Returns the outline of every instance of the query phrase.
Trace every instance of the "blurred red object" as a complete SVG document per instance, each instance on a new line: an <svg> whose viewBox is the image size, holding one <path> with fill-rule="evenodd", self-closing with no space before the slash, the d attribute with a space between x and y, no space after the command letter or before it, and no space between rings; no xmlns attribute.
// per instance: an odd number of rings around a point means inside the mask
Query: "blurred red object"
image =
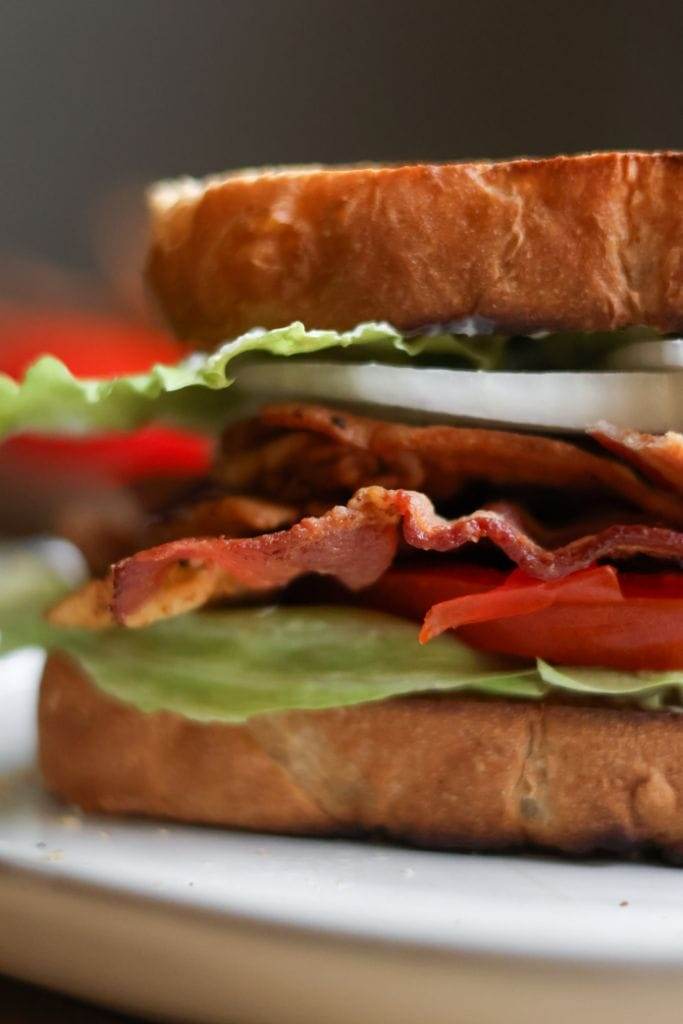
<svg viewBox="0 0 683 1024"><path fill-rule="evenodd" d="M29 366L41 356L48 354L59 357L75 376L85 378L109 378L117 375L144 372L156 363L174 364L188 352L188 348L164 333L140 325L121 322L87 313L9 313L0 318L0 372L20 380ZM0 461L23 467L27 472L68 470L124 484L153 477L195 477L207 474L213 445L207 437L155 424L126 434L115 433L79 438L49 437L26 434L8 439L0 452Z"/></svg>
<svg viewBox="0 0 683 1024"><path fill-rule="evenodd" d="M160 331L135 324L118 321L89 313L63 312L48 313L42 312L8 312L0 317L0 371L19 380L30 364L43 355L50 354L59 357L74 375L84 378L106 377L143 372L156 363L174 364L189 351L187 346Z"/></svg>
<svg viewBox="0 0 683 1024"><path fill-rule="evenodd" d="M155 477L183 477L203 475L208 471L212 448L210 438L163 426L149 426L127 434L114 433L81 438L46 437L28 434L10 438L5 444L5 451L29 469L41 470L46 464L64 466L100 474L110 480L123 483Z"/></svg>

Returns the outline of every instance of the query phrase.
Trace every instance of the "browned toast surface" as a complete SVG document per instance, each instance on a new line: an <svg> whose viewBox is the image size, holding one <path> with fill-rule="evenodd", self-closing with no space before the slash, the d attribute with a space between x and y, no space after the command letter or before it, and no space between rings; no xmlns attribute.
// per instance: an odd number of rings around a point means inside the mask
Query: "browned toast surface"
<svg viewBox="0 0 683 1024"><path fill-rule="evenodd" d="M182 335L210 345L257 326L273 328L301 319L308 328L348 329L365 320L386 320L403 329L477 316L490 320L512 334L548 330L609 330L642 323L670 332L683 328L683 153L600 153L548 159L389 167L283 169L163 183L151 191L152 241L148 266L149 279L172 325Z"/></svg>
<svg viewBox="0 0 683 1024"><path fill-rule="evenodd" d="M531 844L577 853L595 850L629 851L652 847L674 854L683 849L683 716L638 710L457 697L419 696L320 712L294 712L253 718L245 725L205 724L167 713L144 714L111 698L93 686L80 669L62 656L51 656L44 675L40 705L40 746L42 770L49 790L88 811L150 815L251 830L309 835L373 835L435 848L488 849Z"/></svg>

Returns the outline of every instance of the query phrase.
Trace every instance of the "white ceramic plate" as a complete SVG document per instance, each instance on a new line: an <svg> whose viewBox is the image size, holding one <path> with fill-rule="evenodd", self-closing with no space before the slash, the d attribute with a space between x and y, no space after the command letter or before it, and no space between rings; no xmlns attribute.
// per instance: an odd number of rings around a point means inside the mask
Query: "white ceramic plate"
<svg viewBox="0 0 683 1024"><path fill-rule="evenodd" d="M584 1022L658 1024L678 1019L683 985L683 872L666 866L595 861L572 863L543 857L450 855L336 841L295 840L141 822L87 819L42 794L33 764L35 686L42 655L26 650L0 662L0 970L127 1010L185 1021L255 1024L418 1024L520 1024Z"/></svg>

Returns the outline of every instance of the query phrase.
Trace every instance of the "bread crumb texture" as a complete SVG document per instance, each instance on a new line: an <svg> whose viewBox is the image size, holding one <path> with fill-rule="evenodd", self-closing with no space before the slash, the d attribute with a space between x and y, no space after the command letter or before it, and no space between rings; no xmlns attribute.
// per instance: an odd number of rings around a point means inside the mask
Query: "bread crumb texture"
<svg viewBox="0 0 683 1024"><path fill-rule="evenodd" d="M143 714L96 689L72 661L53 654L45 668L40 701L40 758L46 785L61 798L88 811L149 815L259 831L309 835L381 837L432 848L489 849L531 845L580 854L598 850L625 853L654 848L676 858L683 850L683 716L619 708L450 697L412 697L319 712L293 712L255 717L244 725L204 724L167 713Z"/></svg>
<svg viewBox="0 0 683 1024"><path fill-rule="evenodd" d="M150 191L152 237L148 263L149 279L170 322L180 334L210 345L258 326L273 328L301 319L308 328L348 329L365 320L386 320L403 329L479 315L510 332L611 330L640 323L671 332L683 328L683 153L657 153L601 153L549 159L387 167L284 169L161 183Z"/></svg>

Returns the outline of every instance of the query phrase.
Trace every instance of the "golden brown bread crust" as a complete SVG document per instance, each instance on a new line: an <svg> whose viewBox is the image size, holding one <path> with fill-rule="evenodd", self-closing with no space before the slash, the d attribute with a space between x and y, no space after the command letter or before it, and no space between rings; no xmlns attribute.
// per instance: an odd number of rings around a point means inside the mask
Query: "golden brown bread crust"
<svg viewBox="0 0 683 1024"><path fill-rule="evenodd" d="M683 853L683 716L610 708L452 697L414 697L321 712L296 712L256 718L244 726L196 723L168 713L143 714L104 695L64 656L51 656L45 669L40 698L40 758L46 784L56 795L89 811L142 814L262 831L309 835L373 835L435 848L491 849L531 844L577 853L599 850L625 852L654 847L676 857Z"/></svg>
<svg viewBox="0 0 683 1024"><path fill-rule="evenodd" d="M505 162L338 169L319 168L234 175L197 182L162 183L151 192L152 241L148 265L149 279L177 333L210 344L257 326L273 328L300 318L308 328L349 328L367 319L388 320L402 329L478 315L516 332L536 330L607 330L644 323L669 332L683 328L683 153L606 153Z"/></svg>
<svg viewBox="0 0 683 1024"><path fill-rule="evenodd" d="M42 681L39 707L40 763L47 787L68 801L90 811L143 814L246 828L280 831L327 832L331 826L329 820L298 786L291 782L284 770L266 756L244 728L224 725L201 725L170 714L145 715L97 691L73 662L61 656L49 657Z"/></svg>

